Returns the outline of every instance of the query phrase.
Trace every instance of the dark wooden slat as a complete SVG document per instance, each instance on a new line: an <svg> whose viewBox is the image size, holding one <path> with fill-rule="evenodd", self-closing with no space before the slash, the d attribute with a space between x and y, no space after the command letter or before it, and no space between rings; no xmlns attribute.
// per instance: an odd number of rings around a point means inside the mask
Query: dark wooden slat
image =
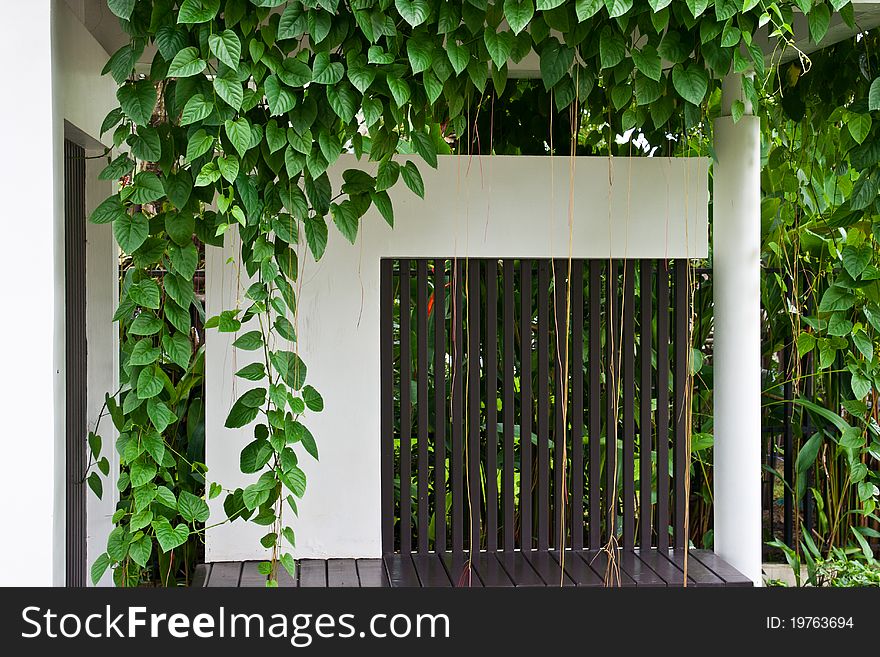
<svg viewBox="0 0 880 657"><path fill-rule="evenodd" d="M468 404L468 434L466 459L467 463L468 494L467 509L469 524L468 547L472 550L479 550L481 525L481 488L480 471L481 449L481 388L480 384L481 364L480 328L481 306L481 283L480 278L481 262L472 258L468 263L468 295L467 299L468 327L468 366L467 370Z"/></svg>
<svg viewBox="0 0 880 657"><path fill-rule="evenodd" d="M482 552L474 557L472 565L484 587L514 587L513 582L499 562L494 552Z"/></svg>
<svg viewBox="0 0 880 657"><path fill-rule="evenodd" d="M324 588L328 587L327 570L327 561L320 559L304 559L299 562L299 587Z"/></svg>
<svg viewBox="0 0 880 657"><path fill-rule="evenodd" d="M389 587L389 584L384 565L382 559L356 559L356 566L360 587L365 588Z"/></svg>
<svg viewBox="0 0 880 657"><path fill-rule="evenodd" d="M515 544L514 437L514 381L515 365L514 342L514 262L507 258L503 263L503 404L503 451L502 476L503 546L504 550L514 550Z"/></svg>
<svg viewBox="0 0 880 657"><path fill-rule="evenodd" d="M497 406L498 352L497 334L498 320L498 260L491 259L486 262L485 271L486 299L485 336L485 345L484 349L486 366L485 401L486 411L486 456L484 465L486 482L486 549L493 551L498 548L498 482L497 478L498 428Z"/></svg>
<svg viewBox="0 0 880 657"><path fill-rule="evenodd" d="M429 545L429 532L430 518L428 508L428 477L429 473L428 456L428 418L429 414L428 391L428 310L427 291L428 285L427 260L420 258L417 262L417 404L418 426L417 461L417 522L416 526L417 538L417 550L427 554Z"/></svg>
<svg viewBox="0 0 880 657"><path fill-rule="evenodd" d="M588 410L589 434L589 487L588 491L589 545L591 549L598 549L602 541L601 521L602 513L601 490L601 390L600 385L601 359L601 261L591 260L589 267L589 351L587 364L589 369L589 406Z"/></svg>
<svg viewBox="0 0 880 657"><path fill-rule="evenodd" d="M459 553L443 552L439 556L453 587L462 588L478 588L483 586L479 576L471 566L469 558L469 553L465 552Z"/></svg>
<svg viewBox="0 0 880 657"><path fill-rule="evenodd" d="M620 569L633 579L637 586L642 587L666 587L666 582L646 564L640 558L638 554L630 550L620 550L619 555Z"/></svg>
<svg viewBox="0 0 880 657"><path fill-rule="evenodd" d="M522 550L529 550L533 548L532 525L532 445L531 441L532 427L532 371L531 362L532 340L532 315L531 302L532 280L532 261L525 259L520 261L521 270L520 281L520 296L521 302L520 325L521 347L520 355L521 369L521 377L520 424L521 428L520 451L521 455L520 532L520 545Z"/></svg>
<svg viewBox="0 0 880 657"><path fill-rule="evenodd" d="M618 502L617 489L618 483L617 478L618 460L617 456L618 420L618 402L620 375L620 364L618 355L620 346L620 305L618 301L618 279L619 261L609 260L606 272L606 321L605 325L606 349L605 358L606 384L606 452L605 457L606 477L603 502L604 506L606 539L617 535L617 508Z"/></svg>
<svg viewBox="0 0 880 657"><path fill-rule="evenodd" d="M356 588L360 586L355 559L329 559L327 562L327 586L334 588Z"/></svg>
<svg viewBox="0 0 880 657"><path fill-rule="evenodd" d="M422 587L430 587L434 588L449 587L452 585L449 577L439 557L436 553L429 553L427 554L414 554L412 559Z"/></svg>
<svg viewBox="0 0 880 657"><path fill-rule="evenodd" d="M680 259L675 261L674 271L675 281L674 297L675 303L674 415L675 436L674 443L674 481L675 499L674 546L678 549L684 548L688 539L685 524L686 506L687 502L685 492L688 463L686 412L689 351L689 311L688 260Z"/></svg>
<svg viewBox="0 0 880 657"><path fill-rule="evenodd" d="M634 435L635 427L634 410L635 406L634 399L635 378L634 373L634 317L635 313L634 284L635 272L633 259L624 260L622 317L623 325L622 352L622 401L623 431L622 454L623 524L623 537L622 546L624 550L634 548L635 520L634 463Z"/></svg>
<svg viewBox="0 0 880 657"><path fill-rule="evenodd" d="M572 326L571 331L571 377L572 381L571 416L571 442L570 521L571 548L576 549L584 548L584 448L583 439L584 417L584 373L583 344L584 322L584 296L583 261L578 259L572 262L571 281L570 285L571 295Z"/></svg>
<svg viewBox="0 0 880 657"><path fill-rule="evenodd" d="M662 579L668 587L683 587L683 572L670 561L664 554L667 550L654 549L650 548L640 548L637 552L639 559Z"/></svg>
<svg viewBox="0 0 880 657"><path fill-rule="evenodd" d="M294 588L298 586L296 578L292 577L288 571L284 567L279 564L276 571L276 577L279 588ZM297 576L299 567L297 563L296 568Z"/></svg>
<svg viewBox="0 0 880 657"><path fill-rule="evenodd" d="M693 558L688 553L687 560L688 586L700 587L717 587L724 586L724 581L698 560ZM685 555L686 550L682 549L668 550L668 558L679 568L684 570Z"/></svg>
<svg viewBox="0 0 880 657"><path fill-rule="evenodd" d="M604 581L583 559L578 557L576 553L581 550L567 550L563 553L555 549L549 553L557 563L562 563L566 574L576 586L589 587L599 587L604 586Z"/></svg>
<svg viewBox="0 0 880 657"><path fill-rule="evenodd" d="M453 551L462 552L464 544L463 509L463 442L464 416L463 411L464 379L463 355L465 347L463 333L464 320L463 311L464 261L455 260L452 287L453 293L453 339L452 352L453 356L452 389L452 454L450 466L451 491L452 495L451 542Z"/></svg>
<svg viewBox="0 0 880 657"><path fill-rule="evenodd" d="M191 583L191 587L196 588L205 587L210 575L211 564L196 564Z"/></svg>
<svg viewBox="0 0 880 657"><path fill-rule="evenodd" d="M669 340L669 261L664 259L658 263L657 287L657 316L657 437L656 441L657 463L657 548L665 551L669 546L669 527L670 515L669 511L670 493L669 468Z"/></svg>
<svg viewBox="0 0 880 657"><path fill-rule="evenodd" d="M434 394L435 408L434 439L433 446L435 459L434 468L434 488L435 532L434 547L437 552L445 551L447 545L446 528L446 410L447 406L446 385L446 337L445 330L446 296L445 291L446 279L445 270L447 262L443 259L436 259L434 263L434 304L433 308L435 336L434 353Z"/></svg>
<svg viewBox="0 0 880 657"><path fill-rule="evenodd" d="M258 573L258 566L259 562L255 561L248 561L243 563L239 583L239 587L245 588L248 587L266 587L267 576ZM279 563L278 569L283 570Z"/></svg>
<svg viewBox="0 0 880 657"><path fill-rule="evenodd" d="M384 553L394 552L394 530L395 518L393 481L394 477L394 438L393 434L394 418L393 383L393 293L392 289L393 263L392 259L383 259L380 264L380 319L381 405L381 515L382 549Z"/></svg>
<svg viewBox="0 0 880 657"><path fill-rule="evenodd" d="M64 236L65 364L65 540L65 584L70 587L86 587L87 549L86 487L83 480L88 464L86 448L87 424L87 407L88 349L86 333L86 264L85 149L71 140L64 140Z"/></svg>
<svg viewBox="0 0 880 657"><path fill-rule="evenodd" d="M604 550L588 550L575 553L579 557L584 560L603 581L607 587L631 587L636 586L636 582L632 578L624 569L620 567L619 550L617 556L615 556L616 569L609 569L610 558L609 554Z"/></svg>
<svg viewBox="0 0 880 657"><path fill-rule="evenodd" d="M552 513L549 513L552 529L550 537L550 545L563 549L568 543L565 510L567 445L568 359L568 261L556 258L553 262L554 288L554 320L553 333L555 337L553 346L554 394L554 402L553 413L554 417L553 492L553 502Z"/></svg>
<svg viewBox="0 0 880 657"><path fill-rule="evenodd" d="M697 561L710 570L717 576L725 582L725 586L732 587L752 587L753 583L750 579L741 573L732 566L718 557L715 553L709 550L692 549L689 553L690 559L690 563Z"/></svg>
<svg viewBox="0 0 880 657"><path fill-rule="evenodd" d="M417 588L421 586L418 576L412 561L411 555L407 554L388 554L383 556L383 560L390 586L398 588L408 587L413 588ZM303 586L302 579L302 570L300 576L300 585Z"/></svg>
<svg viewBox="0 0 880 657"><path fill-rule="evenodd" d="M239 585L242 566L242 562L216 562L212 564L211 572L206 585L208 587L238 587Z"/></svg>
<svg viewBox="0 0 880 657"><path fill-rule="evenodd" d="M549 380L549 299L550 269L548 260L538 260L538 299L537 303L538 321L538 356L537 361L538 377L537 440L537 550L549 550L550 518L549 472L550 468L549 455L549 388L547 384Z"/></svg>
<svg viewBox="0 0 880 657"><path fill-rule="evenodd" d="M640 282L641 310L639 346L640 354L640 417L639 428L640 450L640 462L639 545L650 548L652 541L651 521L652 517L652 460L652 380L653 376L652 357L652 277L653 261L644 258L640 263Z"/></svg>
<svg viewBox="0 0 880 657"><path fill-rule="evenodd" d="M497 553L497 558L516 587L541 587L546 586L544 582L530 564L525 556L529 552L515 551Z"/></svg>
<svg viewBox="0 0 880 657"><path fill-rule="evenodd" d="M400 315L399 323L400 327L400 375L399 388L400 410L400 440L399 444L400 462L400 551L406 553L412 551L412 496L411 492L412 472L411 438L412 418L411 391L411 290L410 260L400 259L399 269L400 295L399 301Z"/></svg>
<svg viewBox="0 0 880 657"><path fill-rule="evenodd" d="M551 556L549 551L533 551L525 554L526 558L534 569L545 583L548 587L562 587L574 586L573 580L565 573L564 568L560 565L558 561Z"/></svg>
<svg viewBox="0 0 880 657"><path fill-rule="evenodd" d="M792 415L793 407L792 398L792 380L793 374L790 370L791 366L791 344L786 343L779 357L784 379L783 388L783 412L782 435L784 457L783 462L783 474L786 485L783 489L783 515L784 523L783 540L789 546L793 545L794 533L794 523L793 519L794 505L794 499L792 493L796 488L794 473L794 465L796 457L793 446Z"/></svg>

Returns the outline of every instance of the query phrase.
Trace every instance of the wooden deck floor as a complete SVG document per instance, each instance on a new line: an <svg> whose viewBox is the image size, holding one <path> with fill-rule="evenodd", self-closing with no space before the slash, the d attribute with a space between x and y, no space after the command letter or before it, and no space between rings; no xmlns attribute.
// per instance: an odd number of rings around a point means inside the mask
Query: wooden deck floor
<svg viewBox="0 0 880 657"><path fill-rule="evenodd" d="M467 554L437 554L387 555L381 559L304 559L299 561L295 580L279 567L279 587L521 587L573 586L600 587L605 585L608 555L600 551L565 551L563 559L558 552L518 552L482 552L468 564ZM617 564L619 575L614 577L614 586L682 587L683 583L684 550L664 551L652 550L620 552ZM690 550L688 557L688 586L705 587L752 586L752 582L710 551ZM198 565L193 585L212 587L262 587L266 578L258 573L256 561L242 562L222 562Z"/></svg>

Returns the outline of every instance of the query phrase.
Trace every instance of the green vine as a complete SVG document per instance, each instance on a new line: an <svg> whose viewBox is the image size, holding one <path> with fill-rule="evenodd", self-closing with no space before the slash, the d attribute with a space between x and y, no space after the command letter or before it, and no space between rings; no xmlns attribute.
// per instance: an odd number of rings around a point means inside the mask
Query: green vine
<svg viewBox="0 0 880 657"><path fill-rule="evenodd" d="M104 120L103 131L113 130L113 146L126 150L109 163L101 178L124 180L118 192L102 203L90 220L112 224L118 244L130 259L118 312L123 344L123 390L107 401L119 438L121 499L107 549L91 569L95 581L111 566L118 585L135 585L155 557L161 574L204 533L209 509L201 494L206 466L175 451L180 426L191 409L190 393L203 376L203 355L190 320L191 308L203 313L193 282L201 244L221 246L226 233L236 230L241 240L241 262L251 282L242 305L207 320L204 327L237 334L236 349L261 352L263 359L235 373L255 385L236 400L225 423L228 428L254 426L254 439L241 452L242 471L258 478L245 488L227 492L224 506L229 522L241 518L269 528L261 542L273 556L259 567L273 585L278 561L292 573L295 535L285 513L295 513L307 483L298 458L318 456L317 444L305 424L308 413L323 410L321 395L306 383L306 365L296 353L296 292L299 244L320 260L328 240L328 217L347 240L354 244L362 218L372 205L393 226L393 210L388 191L400 179L417 195L424 196L423 180L414 162L396 163L396 153L416 153L432 167L451 139L468 133L466 109L492 85L499 94L507 83L510 66L537 52L543 81L559 112L574 103L605 108L610 131L650 124L660 130L675 114L699 124L704 103L726 73L754 70L759 85L765 73L764 55L753 36L768 23L772 36L788 42L795 8L807 14L813 41L825 36L833 10L852 23L848 1L678 0L546 0L449 2L429 0L107 0L131 40L110 57L106 71L117 81L119 106ZM361 169L346 169L340 189L334 189L326 172L345 151L378 163L374 176ZM744 96L757 106L756 82L744 75ZM135 70L148 46L156 48L148 71ZM100 441L95 431L94 459L102 464ZM212 482L206 496L220 496L222 487Z"/></svg>

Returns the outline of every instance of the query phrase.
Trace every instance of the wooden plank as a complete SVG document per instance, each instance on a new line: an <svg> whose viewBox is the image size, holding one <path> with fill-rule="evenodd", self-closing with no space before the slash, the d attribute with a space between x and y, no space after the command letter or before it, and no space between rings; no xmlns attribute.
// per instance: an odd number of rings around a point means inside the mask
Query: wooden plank
<svg viewBox="0 0 880 657"><path fill-rule="evenodd" d="M653 261L644 258L640 263L640 284L641 308L639 350L640 360L640 380L639 399L640 415L639 428L640 454L639 545L650 548L652 542L652 497L653 475L652 436L653 432L652 389L653 370L652 361L652 300L653 294L652 279Z"/></svg>
<svg viewBox="0 0 880 657"><path fill-rule="evenodd" d="M428 454L429 431L428 421L429 413L428 390L428 308L427 291L428 285L427 260L420 258L417 262L417 404L418 430L417 455L417 511L416 534L418 552L428 553L430 526L431 519L428 508L428 477L429 473Z"/></svg>
<svg viewBox="0 0 880 657"><path fill-rule="evenodd" d="M521 474L520 481L521 488L520 499L520 546L522 550L530 550L533 546L532 517L533 508L532 501L532 445L531 441L532 427L532 371L531 362L532 340L532 311L531 307L532 275L532 261L524 258L520 263L520 298L521 302L520 315L520 370L521 393L520 408L520 420L521 432L520 447L521 461L520 470Z"/></svg>
<svg viewBox="0 0 880 657"><path fill-rule="evenodd" d="M742 574L732 566L718 557L715 553L709 550L691 549L689 555L692 564L695 559L724 581L726 587L751 587L754 585L751 579Z"/></svg>
<svg viewBox="0 0 880 657"><path fill-rule="evenodd" d="M567 587L575 585L573 580L565 573L564 569L557 560L552 557L549 551L531 551L524 555L532 567L548 587Z"/></svg>
<svg viewBox="0 0 880 657"><path fill-rule="evenodd" d="M454 552L463 552L464 538L463 515L463 446L464 415L463 413L464 377L463 356L465 347L463 333L464 320L463 313L463 305L464 265L463 261L455 260L452 286L453 294L453 310L452 325L453 329L452 360L453 364L452 381L452 454L450 466L450 473L452 500L451 533L451 544Z"/></svg>
<svg viewBox="0 0 880 657"><path fill-rule="evenodd" d="M674 470L674 526L673 535L675 549L682 549L686 546L688 538L685 522L687 498L685 492L689 461L686 413L689 358L689 308L688 260L680 259L675 261L674 269L675 285L674 289L675 307L675 332L674 336L675 350L674 373Z"/></svg>
<svg viewBox="0 0 880 657"><path fill-rule="evenodd" d="M356 588L360 586L355 559L329 559L327 562L327 586L331 588Z"/></svg>
<svg viewBox="0 0 880 657"><path fill-rule="evenodd" d="M239 587L244 588L256 587L265 588L266 586L267 576L263 575L258 572L258 564L261 562L253 561L247 561L243 563L239 583ZM283 571L283 567L279 564L278 569Z"/></svg>
<svg viewBox="0 0 880 657"><path fill-rule="evenodd" d="M485 340L484 352L486 367L485 387L486 429L486 457L484 462L486 494L486 549L493 552L498 548L498 474L497 470L498 452L498 411L497 407L498 379L498 260L490 259L486 262L484 276L486 291Z"/></svg>
<svg viewBox="0 0 880 657"><path fill-rule="evenodd" d="M687 560L688 586L700 587L718 587L723 586L726 582L699 561L699 560L692 558L688 553ZM686 550L682 549L671 550L664 554L679 568L684 570L684 566Z"/></svg>
<svg viewBox="0 0 880 657"><path fill-rule="evenodd" d="M666 586L671 587L683 587L683 572L668 559L664 556L665 550L646 548L642 548L636 551L640 560L666 582Z"/></svg>
<svg viewBox="0 0 880 657"><path fill-rule="evenodd" d="M636 586L636 582L620 567L619 557L615 557L615 567L612 568L608 552L601 549L597 551L595 550L582 551L574 553L593 569L594 572L602 579L606 586L611 587L632 587Z"/></svg>
<svg viewBox="0 0 880 657"><path fill-rule="evenodd" d="M481 581L477 573L471 568L471 564L469 558L469 553L465 552L458 553L448 552L443 552L438 555L442 564L453 587L460 588L473 588L482 587Z"/></svg>
<svg viewBox="0 0 880 657"><path fill-rule="evenodd" d="M449 577L439 557L436 553L430 553L426 554L413 554L412 559L422 587L429 588L451 587L452 585Z"/></svg>
<svg viewBox="0 0 880 657"><path fill-rule="evenodd" d="M634 548L635 520L634 463L634 435L635 429L634 410L635 406L634 397L635 382L634 371L634 316L635 312L634 285L635 272L633 259L624 260L622 317L623 325L622 352L622 413L623 419L622 462L623 516L622 529L623 537L622 546L624 550Z"/></svg>
<svg viewBox="0 0 880 657"><path fill-rule="evenodd" d="M642 587L665 587L667 582L661 577L639 558L638 554L630 550L620 550L619 555L620 569L633 579L637 586Z"/></svg>
<svg viewBox="0 0 880 657"><path fill-rule="evenodd" d="M212 564L210 576L207 581L206 587L238 587L239 585L242 566L242 562L216 562Z"/></svg>
<svg viewBox="0 0 880 657"><path fill-rule="evenodd" d="M433 310L435 335L434 354L434 394L435 410L434 439L433 446L435 459L434 468L434 492L435 529L434 550L440 552L446 550L447 543L446 530L446 414L447 404L446 381L446 291L446 259L436 259L434 263L434 303Z"/></svg>
<svg viewBox="0 0 880 657"><path fill-rule="evenodd" d="M369 559L356 559L356 566L360 587L365 588L389 587L389 584L384 564L382 559Z"/></svg>
<svg viewBox="0 0 880 657"><path fill-rule="evenodd" d="M387 554L383 556L386 573L391 587L398 588L417 588L421 586L418 576L412 561L411 555L407 554ZM302 570L301 572L301 587L302 585Z"/></svg>
<svg viewBox="0 0 880 657"><path fill-rule="evenodd" d="M299 587L324 588L328 587L327 572L327 561L320 559L304 559L299 561Z"/></svg>
<svg viewBox="0 0 880 657"><path fill-rule="evenodd" d="M211 564L206 564L197 564L195 567L190 586L194 588L198 588L205 587L210 575Z"/></svg>
<svg viewBox="0 0 880 657"><path fill-rule="evenodd" d="M789 546L794 544L794 499L792 494L797 486L794 475L794 466L796 458L793 445L792 417L793 405L792 380L795 375L791 370L791 343L786 343L781 352L779 361L784 379L783 388L783 399L786 400L783 404L782 440L783 444L783 474L786 485L783 489L783 542ZM809 495L804 499L809 499Z"/></svg>
<svg viewBox="0 0 880 657"><path fill-rule="evenodd" d="M514 587L513 582L497 559L496 553L492 552L481 552L473 558L472 566L484 587Z"/></svg>
<svg viewBox="0 0 880 657"><path fill-rule="evenodd" d="M419 552L427 552L431 518L428 512L428 344L428 261L421 257L416 263L417 312L418 367L416 372L417 384L417 405L419 428L419 433L416 463L416 491L418 498L416 521L416 539Z"/></svg>
<svg viewBox="0 0 880 657"><path fill-rule="evenodd" d="M537 297L538 331L537 342L538 346L537 361L538 376L537 403L537 505L536 509L537 521L537 550L545 551L549 549L550 521L549 472L550 467L549 458L549 365L549 296L550 274L549 262L542 258L538 263L538 284Z"/></svg>
<svg viewBox="0 0 880 657"><path fill-rule="evenodd" d="M518 587L542 587L546 585L525 557L529 551L525 552L521 551L506 551L496 554L497 558L515 586Z"/></svg>
<svg viewBox="0 0 880 657"><path fill-rule="evenodd" d="M589 478L588 487L589 545L591 549L599 549L602 541L601 519L602 515L601 490L601 389L600 376L602 368L601 333L601 261L591 259L589 269L589 350L587 362L589 374L589 406L588 410L589 436Z"/></svg>
<svg viewBox="0 0 880 657"><path fill-rule="evenodd" d="M553 505L549 514L551 528L549 544L557 548L564 548L568 543L567 539L568 529L565 516L566 499L567 443L568 364L569 360L568 347L568 320L569 268L567 260L556 259L553 261L554 311L553 334L555 338L553 342L554 397L553 412L554 419L553 436L554 441L553 464Z"/></svg>
<svg viewBox="0 0 880 657"><path fill-rule="evenodd" d="M665 551L669 546L669 520L670 486L668 462L669 454L669 316L669 261L665 259L658 262L657 287L657 412L656 424L657 428L656 448L657 458L657 499L656 503L657 523L657 548Z"/></svg>
<svg viewBox="0 0 880 657"><path fill-rule="evenodd" d="M515 329L514 320L514 264L512 259L504 259L503 264L503 402L502 408L503 416L502 508L503 516L503 547L506 551L515 549L515 516L514 465L514 424L515 420L514 395L515 359L514 346Z"/></svg>
<svg viewBox="0 0 880 657"><path fill-rule="evenodd" d="M555 550L549 553L557 563L562 563L566 574L576 586L587 587L599 587L604 586L604 581L583 559L578 557L576 553L581 550L567 550L563 552Z"/></svg>
<svg viewBox="0 0 880 657"><path fill-rule="evenodd" d="M571 281L571 307L572 311L571 346L571 377L572 381L571 414L571 475L570 487L571 495L569 500L570 510L570 544L573 549L582 549L584 545L584 444L583 440L584 418L584 365L583 344L584 322L584 300L583 261L579 259L572 262Z"/></svg>
<svg viewBox="0 0 880 657"><path fill-rule="evenodd" d="M481 312L481 283L480 278L481 262L471 258L468 262L467 330L468 350L467 384L468 392L468 434L466 459L468 492L467 511L469 522L469 531L467 543L469 549L478 550L480 545L481 519L481 503L482 489L480 475L481 445L481 338L480 334Z"/></svg>
<svg viewBox="0 0 880 657"><path fill-rule="evenodd" d="M400 481L399 491L400 495L400 552L407 553L412 551L412 496L411 492L412 474L411 436L412 420L411 387L411 292L410 260L401 258L399 268L400 293L399 302L399 327L400 379L398 383L400 404L400 439L399 443Z"/></svg>
<svg viewBox="0 0 880 657"><path fill-rule="evenodd" d="M294 588L298 586L296 579L290 575L284 567L279 564L276 572L276 576L279 588ZM296 568L296 572L298 576L299 566L297 563Z"/></svg>
<svg viewBox="0 0 880 657"><path fill-rule="evenodd" d="M606 320L605 329L606 345L605 364L606 378L605 382L606 394L606 436L605 463L606 472L604 494L605 533L607 539L617 534L617 509L618 501L617 488L619 483L617 479L618 459L617 445L619 421L618 402L620 375L619 353L620 343L619 329L620 325L618 294L619 261L609 259L606 271Z"/></svg>
<svg viewBox="0 0 880 657"><path fill-rule="evenodd" d="M381 437L380 441L381 459L381 485L380 483L382 551L389 554L395 550L394 539L395 518L394 499L394 437L393 433L394 419L393 376L393 293L392 289L393 267L393 259L382 259L380 263L380 352L381 370L380 381Z"/></svg>

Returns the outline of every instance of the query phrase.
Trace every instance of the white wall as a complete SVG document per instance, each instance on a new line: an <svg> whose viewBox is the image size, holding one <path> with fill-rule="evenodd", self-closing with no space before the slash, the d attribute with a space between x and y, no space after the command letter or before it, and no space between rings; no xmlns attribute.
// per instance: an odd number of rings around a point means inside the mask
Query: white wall
<svg viewBox="0 0 880 657"><path fill-rule="evenodd" d="M65 3L55 3L54 77L58 112L64 125L62 136L77 142L85 148L87 156L96 157L111 143L112 133L105 135L103 145L99 133L105 114L118 105L115 97L116 85L111 77L100 75L109 55L81 23ZM114 393L118 386L118 325L112 322L118 295L118 249L113 238L111 225L86 224L87 312L87 419L89 430L94 429L107 392ZM103 453L111 462L111 476L104 479L104 494L101 500L87 490L87 572L95 558L106 550L106 538L112 528L111 519L118 497L115 481L119 463L115 448L116 433L110 418L102 419L99 432L103 439ZM97 175L106 164L106 158L88 160L86 170L86 211L87 215L113 191L114 182L97 180ZM58 199L60 205L59 223L61 256L59 260L58 286L63 309L63 158ZM63 474L64 409L62 396L58 411L61 422L59 441L61 452L60 468ZM63 353L64 329L63 310L56 329ZM112 581L108 572L100 583L108 586ZM63 554L63 540L58 550Z"/></svg>
<svg viewBox="0 0 880 657"><path fill-rule="evenodd" d="M708 161L692 159L603 158L477 157L441 157L438 171L421 164L427 199L418 199L400 182L392 191L396 221L393 232L373 208L363 219L358 241L353 247L331 226L327 251L319 264L304 253L300 259L302 287L299 297L299 350L309 369L308 381L324 395L325 412L309 416L307 423L317 440L322 460L317 464L306 456L301 460L309 480L299 519L291 520L298 540L296 557L364 557L380 555L379 261L383 257L567 257L569 250L569 203L572 198L572 255L576 258L706 257L707 253ZM252 437L252 429L229 430L222 427L229 407L247 386L233 375L252 355L232 348L233 335L208 331L206 455L210 479L232 488L255 480L239 473L239 451ZM235 307L247 286L228 259L236 254L236 237L230 236L224 249L207 250L207 315ZM258 541L266 529L239 521L208 531L205 557L211 561L263 558ZM344 156L332 170L336 182L344 168L360 166L352 156ZM212 523L223 518L220 498L212 503Z"/></svg>
<svg viewBox="0 0 880 657"><path fill-rule="evenodd" d="M36 0L25 3L6 3L0 30L0 60L8 62L4 83L6 91L0 133L6 156L0 159L0 196L3 200L5 254L0 260L0 280L4 281L6 321L0 322L0 342L3 346L4 383L0 404L3 419L4 473L0 480L0 496L4 501L4 533L0 545L0 563L15 566L2 569L3 585L49 585L63 581L63 555L56 550L58 513L63 514L63 487L56 468L59 431L58 386L63 384L56 336L57 268L59 246L56 217L56 195L60 193L55 156L60 155L54 133L50 8L50 0Z"/></svg>
<svg viewBox="0 0 880 657"><path fill-rule="evenodd" d="M63 143L66 118L80 129L71 132L86 148L94 148L102 116L115 104L112 80L98 80L107 56L61 2L34 0L6 4L0 32L0 58L16 64L10 67L5 82L15 92L4 106L0 134L7 156L0 160L0 192L4 201L6 253L0 262L0 274L10 312L27 313L27 331L12 317L0 325L0 344L4 344L4 364L7 377L2 402L5 472L0 481L0 495L11 502L5 506L5 522L10 531L0 543L0 562L26 566L3 569L0 582L5 585L60 585L64 583L65 446L65 359ZM88 270L105 285L89 294L90 367L96 367L91 383L103 389L89 392L89 415L95 416L94 399L114 377L112 327L99 328L110 320L106 310L112 306L105 277L112 274L114 258L109 227L89 227ZM86 202L93 206L105 189L90 184ZM89 526L89 534L105 540L106 527ZM88 512L93 513L94 503L90 499Z"/></svg>

